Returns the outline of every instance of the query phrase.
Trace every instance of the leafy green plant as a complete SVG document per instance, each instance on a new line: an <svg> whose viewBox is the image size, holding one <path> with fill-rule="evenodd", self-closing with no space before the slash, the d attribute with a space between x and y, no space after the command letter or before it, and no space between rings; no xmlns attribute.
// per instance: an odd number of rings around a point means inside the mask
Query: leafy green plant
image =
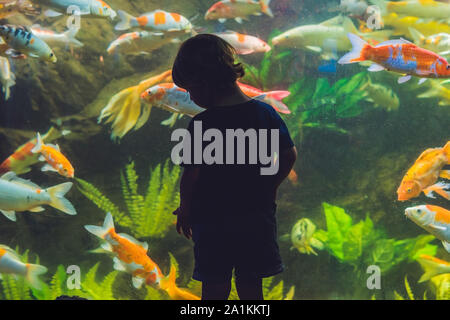
<svg viewBox="0 0 450 320"><path fill-rule="evenodd" d="M295 287L291 286L288 292L284 293L284 284L283 279L275 285L273 285L273 277L268 277L263 279L263 284L262 282L263 290L263 295L265 300L292 300L295 291ZM236 288L234 280L233 279L229 300L239 300L239 297Z"/></svg>
<svg viewBox="0 0 450 320"><path fill-rule="evenodd" d="M336 124L339 119L351 118L360 115L364 110L360 103L365 98L365 93L359 90L360 86L366 81L365 73L361 72L349 78L343 78L331 85L326 78L318 78L315 82L311 81L309 77L304 76L297 81L290 85L288 89L291 93L284 101L291 111L291 115L287 117L287 121L289 128L295 136L299 121L304 128L318 128L333 131L344 134L348 132Z"/></svg>
<svg viewBox="0 0 450 320"><path fill-rule="evenodd" d="M95 186L84 180L77 178L78 186L79 190L89 199L95 203L99 208L106 212L111 212L117 224L130 229L134 236L139 237L145 237L160 238L164 237L170 226L174 225L175 217L171 214L178 207L179 197L179 193L176 189L180 173L180 169L177 165L170 169L168 160L163 167L159 164L151 171L148 186L145 195L139 194L138 187L138 176L135 170L133 162L127 165L121 175L121 183L123 196L127 209L127 213L125 213L116 205L99 191Z"/></svg>
<svg viewBox="0 0 450 320"><path fill-rule="evenodd" d="M429 244L434 238L432 235L421 235L415 238L411 238L400 240L392 239L388 239L383 230L374 228L373 223L369 216L355 224L351 216L346 213L344 209L325 203L322 204L326 219L327 231L319 230L314 234L316 238L323 242L327 251L341 262L352 265L360 273L366 266L373 265L380 267L382 273L387 272L400 263L406 261L411 262L421 254L436 255L437 246Z"/></svg>

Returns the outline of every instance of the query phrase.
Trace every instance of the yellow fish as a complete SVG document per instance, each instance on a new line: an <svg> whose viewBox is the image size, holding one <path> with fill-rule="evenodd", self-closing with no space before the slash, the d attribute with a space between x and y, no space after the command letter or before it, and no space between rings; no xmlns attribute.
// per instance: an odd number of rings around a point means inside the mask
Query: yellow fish
<svg viewBox="0 0 450 320"><path fill-rule="evenodd" d="M391 13L383 16L383 21L386 27L392 27L394 32L393 35L400 35L409 36L410 34L409 28L414 28L425 36L430 36L439 33L450 33L450 25L446 23L433 20L427 21L420 19L422 18L411 16L404 16L400 17L395 13Z"/></svg>

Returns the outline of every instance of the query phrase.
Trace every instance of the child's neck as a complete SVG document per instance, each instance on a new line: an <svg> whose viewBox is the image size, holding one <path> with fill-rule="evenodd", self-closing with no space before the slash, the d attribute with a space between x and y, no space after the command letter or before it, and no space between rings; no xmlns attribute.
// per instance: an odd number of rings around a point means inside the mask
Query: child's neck
<svg viewBox="0 0 450 320"><path fill-rule="evenodd" d="M214 100L212 101L212 105L218 107L222 107L231 106L244 103L251 100L251 99L242 92L237 84L235 83L234 85L226 89L221 91L221 94L217 95L214 96Z"/></svg>

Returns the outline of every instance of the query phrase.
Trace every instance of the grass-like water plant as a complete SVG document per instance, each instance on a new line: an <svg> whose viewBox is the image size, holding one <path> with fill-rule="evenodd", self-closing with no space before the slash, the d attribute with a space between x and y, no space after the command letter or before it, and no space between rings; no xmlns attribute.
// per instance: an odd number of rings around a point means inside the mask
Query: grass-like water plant
<svg viewBox="0 0 450 320"><path fill-rule="evenodd" d="M138 190L138 177L133 162L127 165L121 174L121 183L123 196L127 211L123 211L100 191L98 188L83 179L77 178L78 186L79 191L93 202L101 209L105 212L111 212L114 218L114 222L119 225L124 227L128 227L134 236L144 238L148 237L153 238L160 238L164 237L168 230L174 223L176 217L171 213L177 208L179 201L179 192L177 188L180 173L180 169L177 165L170 168L168 160L163 166L159 164L151 171L146 193L142 196Z"/></svg>

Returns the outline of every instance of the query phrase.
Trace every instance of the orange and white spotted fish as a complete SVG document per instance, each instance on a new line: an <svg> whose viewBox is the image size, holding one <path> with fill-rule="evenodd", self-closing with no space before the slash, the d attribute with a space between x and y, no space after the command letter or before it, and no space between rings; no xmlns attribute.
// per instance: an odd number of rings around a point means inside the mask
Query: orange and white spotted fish
<svg viewBox="0 0 450 320"><path fill-rule="evenodd" d="M193 31L193 27L189 20L183 16L177 13L167 12L162 10L158 10L140 15L139 17L135 17L122 10L118 10L118 14L121 20L115 27L116 30L125 30L136 27L149 30L149 31L172 32L179 32L190 33Z"/></svg>
<svg viewBox="0 0 450 320"><path fill-rule="evenodd" d="M39 157L40 156L30 151L36 146L37 140L35 137L27 142L16 149L15 152L0 164L0 175L12 171L18 175L26 173L30 171L32 165L39 162ZM45 141L52 141L71 132L67 130L60 131L53 127L41 138Z"/></svg>
<svg viewBox="0 0 450 320"><path fill-rule="evenodd" d="M76 211L72 205L64 196L72 187L72 183L70 182L65 183L46 189L40 187L32 182L31 181L19 178L14 172L8 172L0 177L0 212L12 221L16 221L15 211L21 212L25 211L36 212L40 212L45 209L40 205L49 205L70 215L76 215Z"/></svg>
<svg viewBox="0 0 450 320"><path fill-rule="evenodd" d="M137 53L145 52L147 54L154 50L158 49L166 44L179 42L179 40L167 33L158 32L140 31L135 32L131 32L123 34L115 40L110 43L107 49L108 54L112 54L118 52L126 54Z"/></svg>
<svg viewBox="0 0 450 320"><path fill-rule="evenodd" d="M413 28L409 28L410 33L416 45L420 46L424 48L437 53L440 55L445 56L450 54L450 34L443 32L436 34L431 35L426 37L421 33L417 30Z"/></svg>
<svg viewBox="0 0 450 320"><path fill-rule="evenodd" d="M269 17L273 17L273 13L269 7L270 0L223 0L217 2L210 7L207 11L205 15L205 20L217 20L222 23L229 19L235 19L238 23L242 23L243 19L245 19L250 15L254 15L259 16L263 13L269 16Z"/></svg>
<svg viewBox="0 0 450 320"><path fill-rule="evenodd" d="M76 35L80 28L72 28L62 33L57 33L52 30L43 28L38 25L34 25L29 28L33 34L50 45L55 44L60 44L67 45L75 47L82 47L83 43L74 38Z"/></svg>
<svg viewBox="0 0 450 320"><path fill-rule="evenodd" d="M85 229L103 240L102 249L114 254L114 269L127 272L133 276L132 281L134 287L139 288L144 284L151 285L155 284L159 285L163 277L164 277L158 265L147 255L148 247L148 243L143 243L126 234L120 233L116 233L113 220L111 213L107 213L104 223L102 227L91 225L86 225Z"/></svg>
<svg viewBox="0 0 450 320"><path fill-rule="evenodd" d="M53 171L57 172L61 175L70 178L74 178L74 168L66 157L62 154L58 145L54 145L50 144L45 145L39 133L38 133L35 147L30 151L33 153L39 153L43 156L39 157L39 161L46 161L47 163L42 167L42 171Z"/></svg>
<svg viewBox="0 0 450 320"><path fill-rule="evenodd" d="M374 62L367 70L374 72L384 70L393 71L405 75L399 78L398 82L403 83L411 79L412 76L421 77L419 83L423 82L428 78L450 78L450 65L444 58L433 52L422 48L404 39L389 40L381 43L374 47L369 44L355 34L349 33L348 37L353 46L352 50L341 58L338 62L340 64L347 64L365 61L370 61Z"/></svg>
<svg viewBox="0 0 450 320"><path fill-rule="evenodd" d="M23 27L18 27L10 25L0 25L0 36L12 50L14 56L17 56L23 54L42 60L51 62L56 63L57 59L51 48L45 42Z"/></svg>
<svg viewBox="0 0 450 320"><path fill-rule="evenodd" d="M421 265L425 272L419 280L419 283L426 281L438 275L447 273L450 274L450 263L441 259L428 255L422 254L416 259Z"/></svg>
<svg viewBox="0 0 450 320"><path fill-rule="evenodd" d="M403 178L397 192L399 201L405 201L419 196L422 191L426 196L434 198L432 192L436 193L450 201L450 192L445 189L450 188L450 184L442 182L436 183L436 182L439 177L447 179L450 179L450 170L442 170L446 164L450 164L450 140L443 148L430 148L424 151L415 162L413 166L409 169Z"/></svg>
<svg viewBox="0 0 450 320"><path fill-rule="evenodd" d="M238 85L242 92L248 96L266 103L272 106L277 112L285 114L290 114L291 112L289 109L281 100L288 96L291 92L283 90L271 91L265 92L259 89L246 84L240 83L242 82L237 82Z"/></svg>
<svg viewBox="0 0 450 320"><path fill-rule="evenodd" d="M450 211L438 206L430 205L421 205L413 207L407 208L405 211L405 215L414 222L421 227L430 233L434 235L437 239L441 240L444 247L446 251L450 253Z"/></svg>
<svg viewBox="0 0 450 320"><path fill-rule="evenodd" d="M156 106L163 109L171 112L184 114L192 117L205 110L196 104L191 100L189 92L184 89L177 86L173 83L163 83L151 87L143 92L141 95L141 100L152 106Z"/></svg>
<svg viewBox="0 0 450 320"><path fill-rule="evenodd" d="M236 53L242 55L253 54L251 53L267 52L271 50L271 47L264 41L254 36L239 33L231 31L228 31L220 33L215 33L215 35L221 38L226 41L230 44L236 49Z"/></svg>
<svg viewBox="0 0 450 320"><path fill-rule="evenodd" d="M34 264L23 263L20 258L14 250L4 245L0 245L0 274L7 274L18 275L24 277L29 284L34 288L39 289L41 288L41 283L38 276L47 272L47 268L43 266Z"/></svg>

